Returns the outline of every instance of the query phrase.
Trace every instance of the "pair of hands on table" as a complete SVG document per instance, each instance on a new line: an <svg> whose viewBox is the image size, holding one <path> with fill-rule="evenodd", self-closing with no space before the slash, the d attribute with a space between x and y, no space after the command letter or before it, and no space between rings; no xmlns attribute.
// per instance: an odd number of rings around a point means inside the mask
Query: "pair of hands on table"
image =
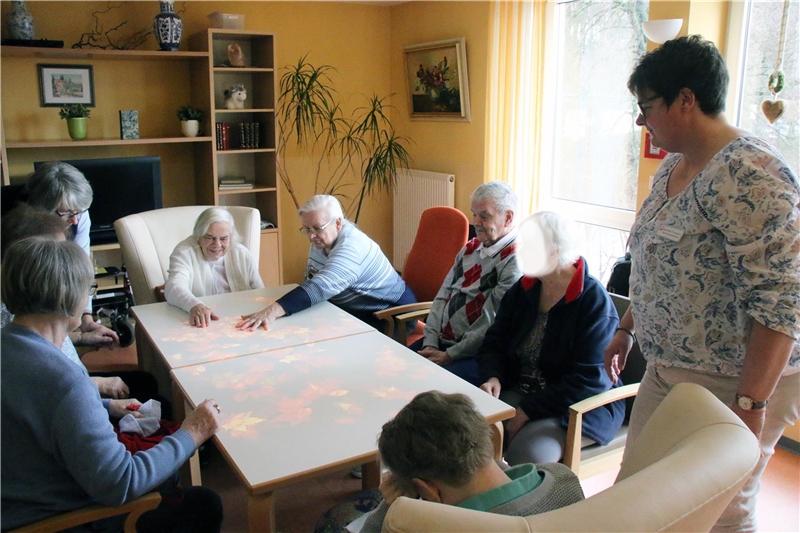
<svg viewBox="0 0 800 533"><path fill-rule="evenodd" d="M190 324L199 328L203 328L209 326L212 320L219 320L219 317L208 307L204 303L199 303L191 308L190 313L189 311Z"/></svg>
<svg viewBox="0 0 800 533"><path fill-rule="evenodd" d="M507 442L510 442L524 425L530 420L529 418L522 409L516 408L515 416L505 422L505 437ZM480 386L480 389L490 394L495 398L499 398L502 387L498 378L492 377Z"/></svg>
<svg viewBox="0 0 800 533"><path fill-rule="evenodd" d="M261 326L267 331L271 323L278 318L285 315L286 313L282 306L277 301L266 308L258 312L242 316L242 320L235 325L237 329L253 331Z"/></svg>

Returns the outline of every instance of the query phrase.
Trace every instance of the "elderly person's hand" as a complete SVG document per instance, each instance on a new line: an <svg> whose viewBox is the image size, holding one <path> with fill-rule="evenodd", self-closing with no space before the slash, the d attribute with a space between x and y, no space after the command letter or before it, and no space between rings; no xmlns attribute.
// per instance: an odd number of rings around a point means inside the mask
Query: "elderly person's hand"
<svg viewBox="0 0 800 533"><path fill-rule="evenodd" d="M142 418L145 416L136 410L142 405L137 399L126 399L124 400L113 400L111 401L108 409L110 417L114 419L119 419L129 414L136 418ZM133 407L136 409L129 409L129 407Z"/></svg>
<svg viewBox="0 0 800 533"><path fill-rule="evenodd" d="M122 399L128 398L130 392L128 387L121 378L115 376L113 377L90 377L98 389L101 397L105 398Z"/></svg>
<svg viewBox="0 0 800 533"><path fill-rule="evenodd" d="M104 346L112 344L119 344L119 337L115 332L98 322L95 322L92 316L87 313L81 316L80 334L81 334L76 344L87 346Z"/></svg>
<svg viewBox="0 0 800 533"><path fill-rule="evenodd" d="M515 416L506 422L505 431L507 442L510 442L524 425L530 420L527 414L521 409L517 407Z"/></svg>
<svg viewBox="0 0 800 533"><path fill-rule="evenodd" d="M285 311L281 305L275 302L263 310L252 314L242 316L242 320L236 324L236 328L240 329L253 331L259 327L263 327L265 330L269 330L269 325L276 319L285 315Z"/></svg>
<svg viewBox="0 0 800 533"><path fill-rule="evenodd" d="M204 304L200 303L191 308L189 315L190 317L190 324L197 327L202 328L209 326L212 320L219 320L219 317L214 313Z"/></svg>
<svg viewBox="0 0 800 533"><path fill-rule="evenodd" d="M498 398L502 389L501 383L498 378L492 377L480 386L480 389L492 395L493 397Z"/></svg>
<svg viewBox="0 0 800 533"><path fill-rule="evenodd" d="M212 399L208 399L197 406L195 410L188 415L180 427L188 432L193 439L197 448L217 432L220 426L221 410L216 401Z"/></svg>
<svg viewBox="0 0 800 533"><path fill-rule="evenodd" d="M433 362L441 366L445 366L452 363L452 359L446 351L442 351L430 346L428 346L417 352Z"/></svg>
<svg viewBox="0 0 800 533"><path fill-rule="evenodd" d="M391 505L398 497L403 496L416 499L420 495L415 491L410 491L402 486L402 484L398 483L394 475L389 472L383 479L380 484L379 489L387 505Z"/></svg>
<svg viewBox="0 0 800 533"><path fill-rule="evenodd" d="M619 375L625 367L628 355L634 344L634 340L632 335L623 330L618 329L606 348L604 354L604 365L607 373L613 384L617 384Z"/></svg>

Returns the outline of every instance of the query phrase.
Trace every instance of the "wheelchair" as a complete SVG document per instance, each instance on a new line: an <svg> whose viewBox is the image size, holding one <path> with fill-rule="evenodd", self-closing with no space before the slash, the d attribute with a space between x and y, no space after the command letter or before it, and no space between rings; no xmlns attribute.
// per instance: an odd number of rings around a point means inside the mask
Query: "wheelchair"
<svg viewBox="0 0 800 533"><path fill-rule="evenodd" d="M114 284L119 286L122 277L123 290L113 290L96 293L92 299L92 312L99 317L101 322L118 335L121 347L129 347L134 341L134 329L129 320L129 308L134 305L133 296L127 271L108 267L105 274L97 274L95 278L114 277Z"/></svg>

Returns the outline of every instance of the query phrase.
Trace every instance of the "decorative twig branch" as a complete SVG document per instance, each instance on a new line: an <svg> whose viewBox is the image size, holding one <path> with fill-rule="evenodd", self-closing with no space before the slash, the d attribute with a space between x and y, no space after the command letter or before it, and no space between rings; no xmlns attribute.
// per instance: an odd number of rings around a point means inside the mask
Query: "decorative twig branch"
<svg viewBox="0 0 800 533"><path fill-rule="evenodd" d="M122 22L106 31L104 29L99 17L134 2L127 1L123 2L108 2L106 8L93 12L94 26L91 32L83 33L79 41L72 45L72 49L89 48L120 50L130 50L135 49L144 44L153 33L152 25L143 28L126 37L117 38L115 32L127 24L127 20ZM180 10L176 11L176 15L186 11L186 3L182 1Z"/></svg>

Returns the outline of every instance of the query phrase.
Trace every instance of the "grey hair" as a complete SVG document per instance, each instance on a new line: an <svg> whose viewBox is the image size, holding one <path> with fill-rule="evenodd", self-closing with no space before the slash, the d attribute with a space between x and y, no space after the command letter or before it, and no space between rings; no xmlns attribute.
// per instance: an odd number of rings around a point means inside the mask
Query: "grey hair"
<svg viewBox="0 0 800 533"><path fill-rule="evenodd" d="M2 264L2 300L7 306L9 311L16 315L42 315L77 316L86 304L89 296L89 289L94 279L93 268L85 251L78 245L71 241L58 241L53 238L43 237L31 237L16 242L7 249Z"/></svg>
<svg viewBox="0 0 800 533"><path fill-rule="evenodd" d="M580 256L580 242L574 221L552 211L540 211L525 219L522 223L530 221L535 224L541 231L544 241L546 252L557 251L558 265L563 266L574 263Z"/></svg>
<svg viewBox="0 0 800 533"><path fill-rule="evenodd" d="M91 186L82 173L75 167L63 162L48 162L43 164L28 177L26 184L30 204L39 207L52 211L59 208L75 211L81 211L89 209L93 200L93 194Z"/></svg>
<svg viewBox="0 0 800 533"><path fill-rule="evenodd" d="M512 211L516 215L518 212L518 207L519 201L511 186L504 182L498 181L491 181L481 185L471 194L471 201L482 201L488 199L494 200L496 209L500 212Z"/></svg>
<svg viewBox="0 0 800 533"><path fill-rule="evenodd" d="M330 195L315 195L305 202L298 210L298 216L324 209L327 214L329 219L341 218L344 224L346 221L341 204L338 199Z"/></svg>
<svg viewBox="0 0 800 533"><path fill-rule="evenodd" d="M192 234L194 238L198 240L204 236L208 231L209 227L214 223L219 222L229 225L231 237L234 242L241 242L241 237L236 228L232 214L228 210L223 207L210 207L202 212L196 220Z"/></svg>

